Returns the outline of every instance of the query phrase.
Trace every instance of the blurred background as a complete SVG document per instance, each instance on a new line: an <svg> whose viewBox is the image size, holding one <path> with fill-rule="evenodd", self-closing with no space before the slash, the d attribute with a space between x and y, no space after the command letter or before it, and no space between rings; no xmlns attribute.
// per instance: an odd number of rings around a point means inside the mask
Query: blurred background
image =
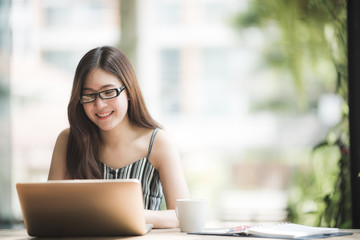
<svg viewBox="0 0 360 240"><path fill-rule="evenodd" d="M175 140L182 158L185 173L192 197L209 199L208 226L233 226L240 223L289 221L316 226L350 227L348 176L345 169L348 164L348 148L346 46L346 0L267 0L76 0L0 0L0 7L0 159L0 215L0 227L21 223L22 217L15 187L16 182L33 181L46 181L53 149L58 133L68 126L67 109L75 69L80 58L90 49L104 45L115 46L127 54L134 67L149 110L155 119L160 122Z"/></svg>

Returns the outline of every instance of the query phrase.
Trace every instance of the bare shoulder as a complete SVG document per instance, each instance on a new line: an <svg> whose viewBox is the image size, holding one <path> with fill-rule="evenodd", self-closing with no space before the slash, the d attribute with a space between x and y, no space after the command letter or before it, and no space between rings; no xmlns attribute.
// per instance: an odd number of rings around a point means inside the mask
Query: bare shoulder
<svg viewBox="0 0 360 240"><path fill-rule="evenodd" d="M59 135L56 141L55 146L53 152L49 173L48 179L51 180L61 179L65 179L67 178L66 165L66 152L67 144L70 132L70 129L64 129Z"/></svg>
<svg viewBox="0 0 360 240"><path fill-rule="evenodd" d="M186 182L185 175L184 177L182 162L175 142L172 138L170 134L163 130L159 130L154 140L153 147L153 151L151 154L149 159L150 161L159 173L165 197L167 209L175 209L175 200L179 198L189 198L189 193Z"/></svg>
<svg viewBox="0 0 360 240"><path fill-rule="evenodd" d="M164 130L163 129L159 129L157 133L155 138L159 145L160 144L166 144L164 145L171 143L173 141L170 135Z"/></svg>
<svg viewBox="0 0 360 240"><path fill-rule="evenodd" d="M70 132L70 128L67 128L62 131L60 133L58 137L58 141L66 141L66 143L69 137Z"/></svg>
<svg viewBox="0 0 360 240"><path fill-rule="evenodd" d="M55 152L56 150L65 151L66 149L66 148L70 133L70 129L68 128L60 132L60 133L57 138L54 150Z"/></svg>
<svg viewBox="0 0 360 240"><path fill-rule="evenodd" d="M155 151L163 151L167 149L171 150L176 150L175 143L173 139L165 130L159 129L155 137L154 141Z"/></svg>
<svg viewBox="0 0 360 240"><path fill-rule="evenodd" d="M155 137L153 144L152 152L150 158L150 160L156 169L160 168L165 162L169 163L169 161L178 161L180 157L176 146L174 141L170 135L165 131L161 129L159 129Z"/></svg>

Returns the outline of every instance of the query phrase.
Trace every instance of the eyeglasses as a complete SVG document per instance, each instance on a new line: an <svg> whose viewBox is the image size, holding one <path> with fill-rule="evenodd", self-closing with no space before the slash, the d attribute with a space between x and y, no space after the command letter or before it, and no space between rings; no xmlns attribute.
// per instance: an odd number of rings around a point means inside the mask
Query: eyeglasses
<svg viewBox="0 0 360 240"><path fill-rule="evenodd" d="M88 94L84 94L80 96L80 103L83 104L90 103L95 101L97 96L104 100L109 99L111 99L119 96L121 92L125 89L125 86L121 86L120 88L117 88L105 90L97 93Z"/></svg>

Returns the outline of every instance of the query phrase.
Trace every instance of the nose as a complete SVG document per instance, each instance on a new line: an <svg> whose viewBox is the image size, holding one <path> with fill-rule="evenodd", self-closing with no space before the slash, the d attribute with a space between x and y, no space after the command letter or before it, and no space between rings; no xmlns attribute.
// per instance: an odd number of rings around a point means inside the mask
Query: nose
<svg viewBox="0 0 360 240"><path fill-rule="evenodd" d="M95 106L98 108L100 108L106 105L106 101L102 99L98 96L97 96L94 102Z"/></svg>

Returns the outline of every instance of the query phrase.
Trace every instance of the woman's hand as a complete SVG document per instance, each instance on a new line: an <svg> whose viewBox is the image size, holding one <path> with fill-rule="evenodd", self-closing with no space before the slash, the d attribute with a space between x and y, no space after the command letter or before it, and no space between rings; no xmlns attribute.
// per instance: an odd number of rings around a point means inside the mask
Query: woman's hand
<svg viewBox="0 0 360 240"><path fill-rule="evenodd" d="M153 228L177 228L179 227L179 223L176 215L175 210L161 210L157 211L149 210L145 210L145 215L146 223L149 224L153 224Z"/></svg>

